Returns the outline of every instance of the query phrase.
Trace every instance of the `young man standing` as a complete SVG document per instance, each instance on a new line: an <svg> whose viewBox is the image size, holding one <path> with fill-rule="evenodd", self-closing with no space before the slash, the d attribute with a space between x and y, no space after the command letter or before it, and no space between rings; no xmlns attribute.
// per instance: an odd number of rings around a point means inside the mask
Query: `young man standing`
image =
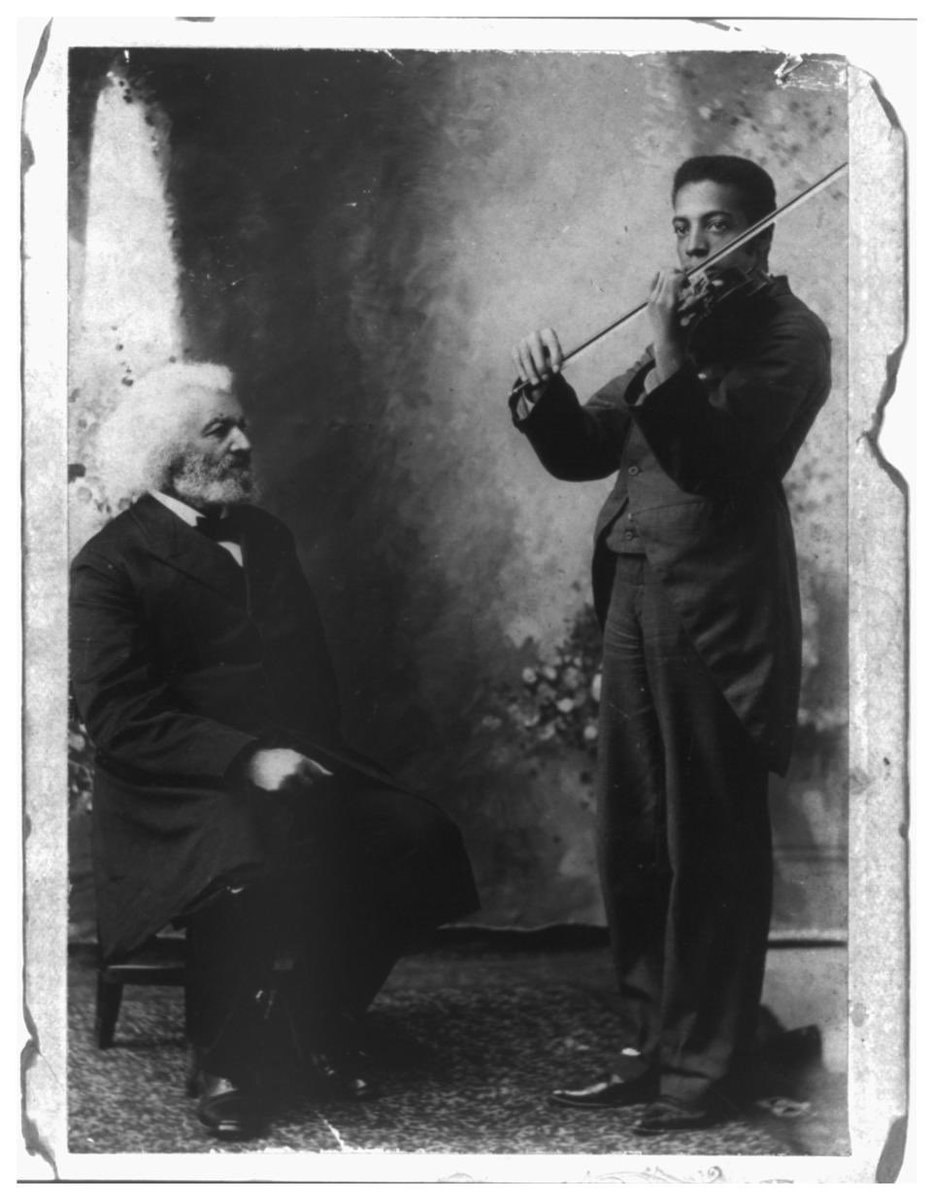
<svg viewBox="0 0 934 1200"><path fill-rule="evenodd" d="M717 1119L720 1086L751 1042L760 997L770 917L772 865L767 790L768 771L784 772L789 762L800 684L801 630L794 540L782 481L830 389L830 343L824 324L790 291L786 278L767 276L770 228L717 264L744 273L743 289L691 325L682 308L685 274L776 207L773 181L759 166L738 157L691 158L675 172L672 220L680 267L657 272L646 304L653 344L641 360L582 405L561 375L561 344L551 328L531 333L512 352L524 389L511 400L513 418L551 474L565 480L591 480L619 473L596 523L594 599L604 638L598 766L598 854L615 967L624 1015L626 1049L609 1077L552 1095L557 1102L586 1108L648 1104L634 1128L644 1134L704 1126Z"/></svg>

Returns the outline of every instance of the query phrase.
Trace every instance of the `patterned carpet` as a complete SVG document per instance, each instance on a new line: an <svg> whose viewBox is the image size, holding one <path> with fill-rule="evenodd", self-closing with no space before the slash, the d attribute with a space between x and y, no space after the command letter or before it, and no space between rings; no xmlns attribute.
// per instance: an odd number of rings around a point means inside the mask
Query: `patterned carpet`
<svg viewBox="0 0 934 1200"><path fill-rule="evenodd" d="M182 1037L182 996L178 988L145 987L127 988L113 1048L100 1052L93 1042L94 971L88 962L72 965L69 1001L69 1146L74 1153L256 1151L530 1154L542 1153L607 1154L801 1155L847 1153L842 1080L813 1069L806 1078L785 1079L783 1099L749 1104L716 1128L647 1139L631 1133L639 1108L597 1112L551 1107L546 1099L551 1088L589 1082L607 1067L606 1051L616 1039L616 1021L602 989L603 952L531 956L432 952L402 961L372 1011L368 1022L374 1045L371 1075L381 1088L379 1099L359 1104L312 1101L284 1071L278 1079L271 1127L264 1137L244 1143L217 1143L204 1132L184 1091L185 1049Z"/></svg>

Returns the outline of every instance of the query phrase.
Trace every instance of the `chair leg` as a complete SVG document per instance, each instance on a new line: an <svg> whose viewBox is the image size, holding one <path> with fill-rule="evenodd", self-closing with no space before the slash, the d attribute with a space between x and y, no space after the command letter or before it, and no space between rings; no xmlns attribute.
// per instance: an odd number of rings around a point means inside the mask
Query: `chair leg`
<svg viewBox="0 0 934 1200"><path fill-rule="evenodd" d="M113 1045L115 1029L122 998L123 984L106 978L104 971L98 973L97 987L95 1033L96 1042L99 1049L109 1049Z"/></svg>

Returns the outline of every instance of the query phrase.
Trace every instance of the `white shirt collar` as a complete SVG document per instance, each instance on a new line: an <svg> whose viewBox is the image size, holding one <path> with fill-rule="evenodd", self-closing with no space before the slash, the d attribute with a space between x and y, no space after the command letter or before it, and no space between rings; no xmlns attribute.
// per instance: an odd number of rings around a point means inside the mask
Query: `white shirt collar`
<svg viewBox="0 0 934 1200"><path fill-rule="evenodd" d="M153 490L150 494L177 515L191 527L196 527L199 520L203 514L196 509L175 497ZM223 507L222 515L226 515L226 506Z"/></svg>
<svg viewBox="0 0 934 1200"><path fill-rule="evenodd" d="M151 495L174 513L187 524L193 528L197 527L198 522L202 515L198 510L174 497L158 491L151 491ZM244 563L243 551L239 542L224 539L216 543L222 548L229 553L239 566L243 567ZM228 509L226 505L222 508L221 515L226 517Z"/></svg>

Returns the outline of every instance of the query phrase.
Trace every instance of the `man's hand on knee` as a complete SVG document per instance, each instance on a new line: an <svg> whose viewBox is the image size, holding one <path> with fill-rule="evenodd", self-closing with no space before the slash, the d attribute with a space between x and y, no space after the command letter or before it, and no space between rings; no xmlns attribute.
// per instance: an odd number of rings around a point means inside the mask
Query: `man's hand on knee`
<svg viewBox="0 0 934 1200"><path fill-rule="evenodd" d="M297 790L313 788L321 779L331 777L333 773L320 764L296 751L289 748L260 749L248 760L245 770L247 780L261 790L272 792L293 792Z"/></svg>

